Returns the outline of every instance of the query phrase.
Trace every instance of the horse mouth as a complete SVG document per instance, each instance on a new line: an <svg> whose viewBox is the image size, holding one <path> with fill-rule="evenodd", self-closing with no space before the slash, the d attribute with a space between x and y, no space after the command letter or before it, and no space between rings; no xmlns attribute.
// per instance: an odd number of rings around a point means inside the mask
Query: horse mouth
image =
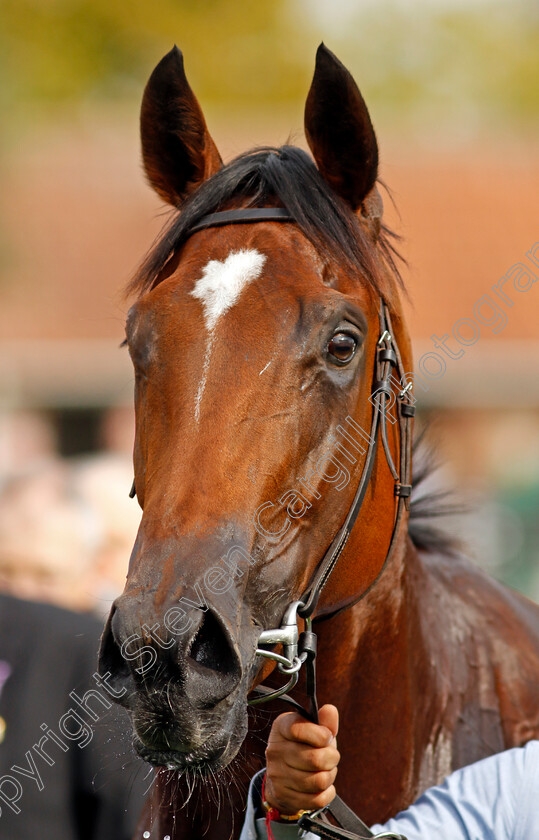
<svg viewBox="0 0 539 840"><path fill-rule="evenodd" d="M203 746L199 748L190 750L164 750L145 745L136 734L133 740L133 746L138 755L152 766L174 771L184 771L190 769L195 769L200 772L210 774L224 767L228 762L225 756L227 751L225 747L219 749L215 748L211 749Z"/></svg>

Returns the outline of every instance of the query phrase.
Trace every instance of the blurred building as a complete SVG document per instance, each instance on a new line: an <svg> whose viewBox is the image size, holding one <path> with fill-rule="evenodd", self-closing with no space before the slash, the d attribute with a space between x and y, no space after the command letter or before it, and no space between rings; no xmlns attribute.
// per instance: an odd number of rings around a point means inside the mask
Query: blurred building
<svg viewBox="0 0 539 840"><path fill-rule="evenodd" d="M401 249L409 265L403 271L410 297L409 314L419 381L415 390L424 417L437 417L438 446L450 479L478 495L480 512L470 523L459 524L488 568L534 597L539 597L539 381L539 236L536 225L539 182L536 123L521 116L532 112L530 86L531 39L538 23L529 3L486 4L493 10L486 18L476 3L467 10L439 2L435 14L427 0L412 14L412 4L398 3L393 25L370 4L339 1L330 21L324 3L295 2L274 4L270 17L261 8L251 17L228 19L224 3L214 3L215 19L238 29L212 59L197 28L196 11L170 11L156 22L135 62L137 92L157 59L177 36L195 73L210 129L225 158L257 143L302 142L300 87L307 89L316 43L324 36L362 83L380 139L382 177L391 189L398 213L386 195L387 218L403 238ZM0 218L0 475L53 453L69 456L106 449L129 454L133 436L131 367L126 349L119 349L127 307L121 292L164 221L162 205L142 180L138 143L138 106L131 89L121 104L86 103L73 119L53 118L4 148ZM298 77L280 80L284 101L279 105L275 78L266 90L268 64L297 62ZM246 88L252 99L243 100L241 61L257 69ZM135 18L121 35L142 37L143 21ZM177 16L178 31L163 35L173 14ZM228 61L222 74L218 60L228 44ZM208 78L216 78L215 96L208 95ZM256 108L254 87L267 96ZM360 20L362 5L372 12ZM238 108L229 107L235 92Z"/></svg>

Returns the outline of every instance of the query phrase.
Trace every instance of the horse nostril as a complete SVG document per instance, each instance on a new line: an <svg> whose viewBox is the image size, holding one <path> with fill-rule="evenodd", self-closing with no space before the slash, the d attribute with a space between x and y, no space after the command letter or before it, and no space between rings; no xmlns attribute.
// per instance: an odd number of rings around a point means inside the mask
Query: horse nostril
<svg viewBox="0 0 539 840"><path fill-rule="evenodd" d="M204 615L202 622L194 639L189 652L189 658L201 666L217 673L231 675L238 667L237 658L226 635L224 630L213 614L208 610Z"/></svg>
<svg viewBox="0 0 539 840"><path fill-rule="evenodd" d="M192 704L201 708L211 708L230 694L237 686L241 679L241 666L227 631L211 611L207 610L203 616L202 622L189 649L186 662L186 692Z"/></svg>
<svg viewBox="0 0 539 840"><path fill-rule="evenodd" d="M123 695L126 694L125 690L132 679L130 669L128 663L122 654L120 646L114 637L113 624L116 608L113 607L105 626L101 639L98 660L98 670L100 675L108 680L108 684L114 689L124 689ZM122 695L118 693L115 698L119 703Z"/></svg>

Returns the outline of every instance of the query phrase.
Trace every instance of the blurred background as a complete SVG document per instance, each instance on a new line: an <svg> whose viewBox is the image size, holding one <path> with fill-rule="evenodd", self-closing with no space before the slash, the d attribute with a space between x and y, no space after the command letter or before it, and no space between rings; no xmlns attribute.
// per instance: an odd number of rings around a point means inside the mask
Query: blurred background
<svg viewBox="0 0 539 840"><path fill-rule="evenodd" d="M539 9L532 0L265 0L249 4L224 0L131 0L2 0L0 7L0 177L0 586L24 597L35 597L103 615L121 588L140 513L136 501L129 501L133 429L131 369L126 350L119 349L127 306L121 292L165 220L165 208L145 183L139 162L138 111L143 87L153 67L175 41L184 52L187 73L225 160L255 144L303 143L303 108L318 43L323 39L353 73L369 106L381 149L381 174L396 202L385 196L387 218L401 236L416 358L435 350L431 336L451 336L448 346L466 351L458 360L445 357L446 371L417 394L424 419L431 419L444 479L467 491L476 504L474 514L453 523L480 562L495 575L539 600L539 282L539 252L526 256L538 240L537 213L539 178ZM528 271L528 290L516 292L512 279L516 271ZM489 318L485 305L476 309L488 294L504 315ZM461 347L452 337L454 327L475 341ZM507 275L506 301L491 291Z"/></svg>

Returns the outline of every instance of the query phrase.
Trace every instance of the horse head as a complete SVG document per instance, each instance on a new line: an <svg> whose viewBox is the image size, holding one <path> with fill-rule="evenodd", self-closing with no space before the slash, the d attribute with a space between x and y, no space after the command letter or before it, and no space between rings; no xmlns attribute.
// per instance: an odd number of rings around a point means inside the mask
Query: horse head
<svg viewBox="0 0 539 840"><path fill-rule="evenodd" d="M403 321L394 266L377 186L378 148L369 113L354 80L344 66L322 44L305 109L306 136L314 159L295 147L258 149L224 166L185 75L181 53L175 47L154 70L143 96L141 125L144 166L151 185L163 199L180 209L143 266L135 284L137 299L127 318L127 341L135 371L136 436L134 453L136 493L143 512L123 594L114 602L101 644L100 671L114 694L131 712L137 751L154 765L215 771L227 765L237 753L247 732L247 696L275 666L255 654L261 631L278 626L290 601L301 599L353 503L369 443L376 402L372 397L380 340L380 305L385 305L405 371L411 369L410 347ZM329 614L356 602L379 575L387 555L395 516L394 476L388 465L388 452L398 464L400 444L398 422L384 423L385 445L373 449L372 471L354 531L317 605L317 616ZM241 221L213 215L236 209ZM267 218L246 212L267 207Z"/></svg>

